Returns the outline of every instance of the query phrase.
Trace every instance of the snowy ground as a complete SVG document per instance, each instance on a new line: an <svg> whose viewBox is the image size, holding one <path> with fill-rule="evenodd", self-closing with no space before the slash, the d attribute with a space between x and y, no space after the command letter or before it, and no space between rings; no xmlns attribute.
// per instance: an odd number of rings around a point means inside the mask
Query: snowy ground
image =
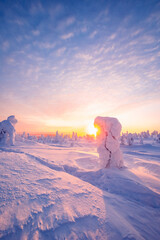
<svg viewBox="0 0 160 240"><path fill-rule="evenodd" d="M125 146L121 147L123 154L126 167L120 170L116 169L100 169L95 146L90 144L83 144L83 146L67 147L48 145L27 140L23 142L16 142L16 145L12 147L0 147L0 239L6 240L15 239L29 240L44 239L50 240L57 239L78 239L127 240L141 239L156 240L160 240L160 144L154 145L149 142L143 145Z"/></svg>

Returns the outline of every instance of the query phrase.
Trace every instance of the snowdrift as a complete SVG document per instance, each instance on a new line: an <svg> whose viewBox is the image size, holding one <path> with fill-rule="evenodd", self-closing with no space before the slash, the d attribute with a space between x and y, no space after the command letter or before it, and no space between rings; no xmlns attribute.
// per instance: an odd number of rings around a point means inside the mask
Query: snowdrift
<svg viewBox="0 0 160 240"><path fill-rule="evenodd" d="M68 148L56 147L27 140L23 142L17 142L15 146L11 147L0 147L0 154L0 239L29 239L61 239L107 239L111 240L130 239L153 239L158 240L160 235L159 223L160 207L160 182L159 177L160 169L159 156L158 154L160 147L151 145L137 146L132 147L126 146L122 148L125 160L126 168L122 169L100 169L98 158L95 147L85 143L84 147L78 147Z"/></svg>

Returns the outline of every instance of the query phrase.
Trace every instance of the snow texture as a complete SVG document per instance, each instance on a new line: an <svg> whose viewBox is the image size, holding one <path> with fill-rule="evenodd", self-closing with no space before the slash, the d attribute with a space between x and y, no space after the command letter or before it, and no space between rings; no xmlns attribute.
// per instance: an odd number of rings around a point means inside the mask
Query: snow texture
<svg viewBox="0 0 160 240"><path fill-rule="evenodd" d="M97 143L98 145L97 150L99 154L99 157L101 161L101 166L102 168L106 168L115 167L120 168L124 166L123 162L123 158L122 154L120 150L119 141L121 129L121 125L118 119L109 117L97 117L94 122L95 127L97 127L99 131L98 130L97 139Z"/></svg>
<svg viewBox="0 0 160 240"><path fill-rule="evenodd" d="M14 115L13 115L11 116L10 116L5 120L1 122L0 123L0 143L4 144L5 145L14 145L15 139L15 134L16 132L14 127L17 122L17 120L16 120Z"/></svg>
<svg viewBox="0 0 160 240"><path fill-rule="evenodd" d="M5 240L65 240L96 240L159 240L160 232L159 224L160 208L160 154L160 144L152 145L152 139L142 145L136 144L136 142L131 146L127 145L121 146L125 160L126 168L118 169L114 168L106 169L100 169L98 162L98 155L94 144L92 145L86 141L79 147L64 147L57 145L39 143L25 138L23 141L16 141L14 146L8 146L0 147L0 239Z"/></svg>

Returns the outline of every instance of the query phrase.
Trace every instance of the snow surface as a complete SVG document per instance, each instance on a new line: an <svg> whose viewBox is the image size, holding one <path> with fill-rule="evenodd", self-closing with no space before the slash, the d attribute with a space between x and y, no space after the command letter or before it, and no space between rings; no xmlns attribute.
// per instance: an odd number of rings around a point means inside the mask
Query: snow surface
<svg viewBox="0 0 160 240"><path fill-rule="evenodd" d="M24 140L23 142L17 141L15 146L5 147L0 146L0 239L7 240L45 239L49 240L58 239L74 239L131 240L136 239L160 240L160 144L153 144L149 143L141 145L121 146L126 167L119 170L115 168L105 169L100 169L99 160L95 145L86 143L78 147L65 147L60 146L43 144L29 140Z"/></svg>

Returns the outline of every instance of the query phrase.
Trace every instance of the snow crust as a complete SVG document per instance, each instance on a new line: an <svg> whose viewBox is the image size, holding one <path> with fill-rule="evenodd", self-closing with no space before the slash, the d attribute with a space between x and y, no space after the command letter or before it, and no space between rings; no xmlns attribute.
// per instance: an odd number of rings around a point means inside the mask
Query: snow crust
<svg viewBox="0 0 160 240"><path fill-rule="evenodd" d="M160 145L153 145L151 141L149 143L141 145L125 145L120 147L123 152L126 167L119 170L115 168L103 169L102 170L98 162L99 158L94 144L92 145L86 141L83 145L74 147L64 147L48 145L25 139L24 141L16 141L15 146L7 147L0 147L0 239L15 240L22 239L26 239L30 240L73 239L127 240L136 239L151 240L149 239L159 240L160 232L159 226L160 206Z"/></svg>
<svg viewBox="0 0 160 240"><path fill-rule="evenodd" d="M120 150L119 141L121 129L122 127L118 119L109 117L96 117L94 124L99 130L98 134L97 135L97 143L98 145L97 150L99 154L99 156L101 160L101 164L102 168L106 168L115 167L120 168L124 166L123 162L123 158L122 154Z"/></svg>

